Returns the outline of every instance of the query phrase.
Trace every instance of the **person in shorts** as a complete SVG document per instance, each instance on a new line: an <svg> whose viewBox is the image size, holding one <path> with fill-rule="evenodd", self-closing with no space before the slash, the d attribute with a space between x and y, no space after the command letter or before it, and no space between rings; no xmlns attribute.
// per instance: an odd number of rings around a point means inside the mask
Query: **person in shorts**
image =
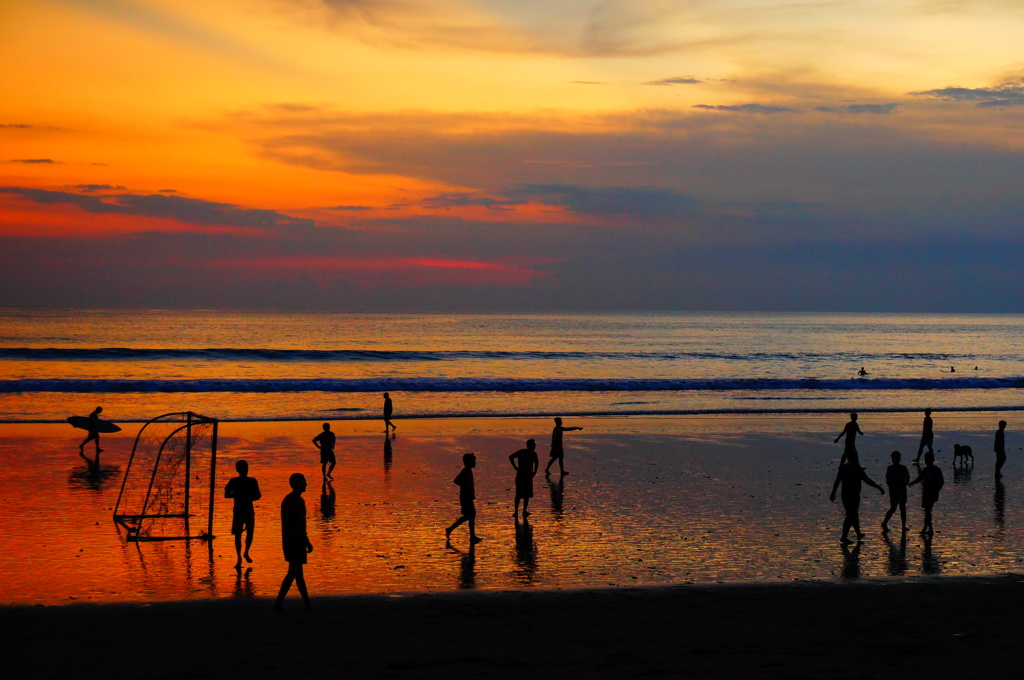
<svg viewBox="0 0 1024 680"><path fill-rule="evenodd" d="M448 541L455 528L466 522L469 524L470 540L471 544L479 543L482 539L477 536L475 530L476 511L475 506L475 486L473 470L476 466L476 456L472 453L463 454L464 467L453 481L459 486L460 516L452 525L446 528L445 533Z"/></svg>
<svg viewBox="0 0 1024 680"><path fill-rule="evenodd" d="M901 463L901 455L899 451L893 451L891 455L892 463L887 469L885 478L889 493L890 507L885 516L881 525L883 532L888 532L888 522L898 508L900 512L903 533L907 532L906 513L907 489L910 479L909 469Z"/></svg>
<svg viewBox="0 0 1024 680"><path fill-rule="evenodd" d="M521 499L523 504L523 518L530 514L528 510L529 500L534 496L533 480L539 468L539 462L536 450L536 444L534 438L526 441L526 448L518 450L509 456L510 463L516 471L515 484L514 517L518 517L519 507Z"/></svg>
<svg viewBox="0 0 1024 680"><path fill-rule="evenodd" d="M241 569L243 556L246 562L251 563L250 551L253 540L255 515L253 503L261 498L261 494L257 480L248 475L248 463L244 460L238 460L235 465L238 476L229 480L225 488L224 496L234 500L231 532L234 536L234 542L237 559L235 569ZM242 553L242 536L245 532L245 549Z"/></svg>
<svg viewBox="0 0 1024 680"><path fill-rule="evenodd" d="M554 417L555 426L552 431L551 444L550 459L545 469L545 475L550 474L550 469L553 463L557 460L559 467L559 471L561 475L569 474L564 470L563 459L564 461L563 432L583 430L583 427L563 427L561 417Z"/></svg>
<svg viewBox="0 0 1024 680"><path fill-rule="evenodd" d="M325 480L329 480L333 479L332 472L336 465L336 458L334 450L336 441L336 435L331 430L329 423L324 423L322 432L315 437L311 442L320 450L320 462L322 469L322 475Z"/></svg>

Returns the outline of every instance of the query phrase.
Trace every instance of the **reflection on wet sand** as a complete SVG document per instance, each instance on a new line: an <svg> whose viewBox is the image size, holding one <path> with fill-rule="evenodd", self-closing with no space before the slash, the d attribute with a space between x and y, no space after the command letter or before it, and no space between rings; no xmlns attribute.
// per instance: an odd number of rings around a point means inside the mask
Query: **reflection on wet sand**
<svg viewBox="0 0 1024 680"><path fill-rule="evenodd" d="M537 568L536 557L536 546L533 535L533 529L526 517L521 521L516 517L515 524L515 540L514 555L515 567L512 574L513 582L519 586L533 586Z"/></svg>
<svg viewBox="0 0 1024 680"><path fill-rule="evenodd" d="M930 575L938 575L942 573L942 569L941 560L932 552L933 536L925 533L922 537L922 546L921 569L923 574Z"/></svg>
<svg viewBox="0 0 1024 680"><path fill-rule="evenodd" d="M989 497L985 480L960 475L945 489L941 504L941 544L927 543L920 560L908 560L903 536L877 537L877 526L890 502L885 497L865 496L860 511L868 536L862 546L847 546L836 559L834 528L842 509L822 500L835 473L832 452L817 431L700 437L675 433L661 420L657 433L578 434L575 441L583 451L572 471L571 503L566 506L564 477L546 477L552 512L534 512L528 522L508 523L509 478L506 454L524 441L521 430L491 433L488 421L475 421L431 434L407 434L402 442L403 465L391 467L391 437L385 441L383 476L379 432L358 433L339 425L338 480L322 485L315 516L316 551L310 555L306 576L313 594L332 594L485 588L656 585L689 581L899 577L926 574L993 574L1018 570L1018 552L1003 546L1024 545L1024 531L1008 503L1018 482L1012 459ZM131 438L108 438L103 460L121 465L100 466L98 478L85 465L69 472L68 459L79 460L66 438L37 425L33 437L0 437L0 505L0 530L6 549L0 556L0 602L129 601L229 596L278 581L283 568L278 500L256 501L252 572L233 571L230 499L216 498L213 542L126 543L110 519ZM291 473L320 474L317 460L309 455L308 423L231 423L224 428L216 489L223 488L238 460L248 460L266 499L283 498ZM482 545L444 548L444 529L459 512L458 489L453 483L467 451L477 451L476 504ZM882 469L901 435L877 433L861 460L872 472ZM909 523L921 527L920 496L914 486L908 504Z"/></svg>

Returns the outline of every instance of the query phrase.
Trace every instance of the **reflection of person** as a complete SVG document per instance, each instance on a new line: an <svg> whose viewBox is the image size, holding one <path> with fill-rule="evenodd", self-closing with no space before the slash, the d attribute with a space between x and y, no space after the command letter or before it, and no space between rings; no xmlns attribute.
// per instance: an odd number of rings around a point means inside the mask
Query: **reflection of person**
<svg viewBox="0 0 1024 680"><path fill-rule="evenodd" d="M392 432L397 428L392 422L391 419L393 412L393 405L389 393L384 393L383 396L384 400L383 411L383 415L385 426L385 433L389 433L389 427Z"/></svg>
<svg viewBox="0 0 1024 680"><path fill-rule="evenodd" d="M850 420L839 435L835 438L834 443L839 443L837 442L845 436L844 451L840 461L841 466L847 459L851 453L855 455L857 453L856 444L856 438L857 434L864 434L860 429L857 423L858 416L857 413L850 413Z"/></svg>
<svg viewBox="0 0 1024 680"><path fill-rule="evenodd" d="M534 496L533 479L539 468L539 462L536 450L536 444L534 438L526 441L526 448L517 451L509 456L510 463L516 471L515 486L514 517L518 517L520 499L523 501L523 514L524 518L530 514L528 510L529 500Z"/></svg>
<svg viewBox="0 0 1024 680"><path fill-rule="evenodd" d="M98 465L99 461L98 456L103 451L100 447L100 438L98 429L99 414L103 411L102 407L98 406L88 415L88 422L86 427L87 431L87 437L79 444L80 453L84 453L84 447L90 440L95 442L96 462Z"/></svg>
<svg viewBox="0 0 1024 680"><path fill-rule="evenodd" d="M257 479L248 476L248 463L244 460L238 460L235 465L238 476L228 481L223 495L234 500L231 532L234 536L234 542L237 559L235 568L241 570L243 556L242 547L242 532L246 534L244 558L248 563L253 562L249 554L253 540L255 516L253 502L262 498Z"/></svg>
<svg viewBox="0 0 1024 680"><path fill-rule="evenodd" d="M472 545L483 540L476 535L475 526L476 511L475 506L475 488L473 470L476 466L476 456L472 453L463 454L464 467L453 481L459 488L459 496L461 512L459 518L445 530L446 539L450 540L451 533L459 526L465 522L469 522L470 541Z"/></svg>
<svg viewBox="0 0 1024 680"><path fill-rule="evenodd" d="M933 422L931 416L931 409L926 409L923 424L923 428L918 450L917 455L914 461L915 463L920 461L923 450L927 447L928 451L933 453Z"/></svg>
<svg viewBox="0 0 1024 680"><path fill-rule="evenodd" d="M307 483L305 477L300 473L293 473L288 480L293 491L284 497L281 508L282 545L285 559L288 563L288 571L281 585L274 608L277 612L283 611L283 601L294 580L306 607L311 608L304 578L303 566L307 561L307 554L313 551L313 547L308 538L306 530L306 506L301 494L306 490Z"/></svg>
<svg viewBox="0 0 1024 680"><path fill-rule="evenodd" d="M564 457L563 440L563 433L567 431L573 431L582 430L582 427L563 427L561 417L554 418L555 426L552 431L551 444L550 459L545 469L545 473L549 474L552 465L557 459L561 475L569 474L564 470L563 461Z"/></svg>
<svg viewBox="0 0 1024 680"><path fill-rule="evenodd" d="M1006 421L1000 420L997 431L995 435L994 448L996 455L996 459L995 478L1002 478L1001 470L1006 460L1005 445L1005 435Z"/></svg>
<svg viewBox="0 0 1024 680"><path fill-rule="evenodd" d="M898 507L900 513L903 533L907 531L906 512L907 487L910 480L910 474L908 468L901 464L901 455L899 451L893 451L891 455L892 463L886 470L886 484L888 488L890 501L890 508L887 512L881 525L883 532L888 532L888 523Z"/></svg>
<svg viewBox="0 0 1024 680"><path fill-rule="evenodd" d="M323 423L323 432L317 435L311 442L320 450L320 461L322 469L322 474L324 479L333 479L332 472L336 465L336 458L334 450L336 441L336 435L331 431L329 423Z"/></svg>
<svg viewBox="0 0 1024 680"><path fill-rule="evenodd" d="M860 466L857 451L848 451L846 462L841 464L830 495L830 500L834 503L837 489L842 485L842 500L846 514L843 525L841 543L849 543L848 533L851 527L855 530L858 542L864 537L859 525L859 510L861 486L861 481L877 489L884 495L882 487L869 478Z"/></svg>
<svg viewBox="0 0 1024 680"><path fill-rule="evenodd" d="M939 491L944 483L944 478L940 469L934 465L934 454L929 452L925 454L925 468L921 470L917 478L910 482L909 487L918 483L922 483L922 507L925 511L924 524L921 533L929 536L934 534L932 522L932 508L938 499Z"/></svg>

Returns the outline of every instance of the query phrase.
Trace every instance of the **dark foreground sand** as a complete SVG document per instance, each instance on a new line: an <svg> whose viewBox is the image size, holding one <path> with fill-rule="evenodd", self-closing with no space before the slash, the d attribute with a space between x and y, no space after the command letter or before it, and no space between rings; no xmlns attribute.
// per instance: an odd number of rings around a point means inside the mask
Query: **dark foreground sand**
<svg viewBox="0 0 1024 680"><path fill-rule="evenodd" d="M262 599L207 600L145 605L86 605L0 608L7 670L27 669L11 677L212 678L342 677L361 678L617 678L621 677L752 678L1020 678L1024 667L1021 650L1023 577L1009 576L892 582L685 586L664 588L575 591L466 592L441 594L315 598L313 612L302 612L300 600L288 600L289 615L272 615L270 601Z"/></svg>

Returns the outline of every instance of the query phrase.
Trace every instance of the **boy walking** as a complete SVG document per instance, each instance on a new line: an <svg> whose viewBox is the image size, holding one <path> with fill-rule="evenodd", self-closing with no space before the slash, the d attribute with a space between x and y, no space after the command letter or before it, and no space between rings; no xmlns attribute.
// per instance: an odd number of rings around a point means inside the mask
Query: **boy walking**
<svg viewBox="0 0 1024 680"><path fill-rule="evenodd" d="M898 507L900 513L903 533L907 532L906 515L907 488L910 480L909 468L901 464L901 455L899 451L893 451L891 455L892 463L886 470L886 484L889 490L890 506L882 522L882 531L888 533L888 523Z"/></svg>
<svg viewBox="0 0 1024 680"><path fill-rule="evenodd" d="M244 558L247 562L253 563L249 553L253 541L254 525L254 509L253 502L262 498L257 479L248 476L248 465L246 460L238 460L235 465L238 476L228 481L224 492L225 498L230 498L234 500L231 532L234 536L234 542L237 559L235 569L240 570L242 566L242 532L246 533Z"/></svg>
<svg viewBox="0 0 1024 680"><path fill-rule="evenodd" d="M938 499L939 491L945 482L942 472L934 463L934 454L928 451L925 455L926 466L916 478L908 484L912 486L920 482L922 486L922 507L925 511L924 526L921 532L922 535L930 536L934 534L932 519L932 508Z"/></svg>
<svg viewBox="0 0 1024 680"><path fill-rule="evenodd" d="M851 527L855 530L858 542L864 538L859 525L859 511L861 483L864 482L880 491L884 495L884 489L868 477L860 466L857 451L847 451L846 463L841 464L830 496L830 501L835 502L837 488L842 484L842 500L846 514L843 525L841 544L850 544L848 534Z"/></svg>
<svg viewBox="0 0 1024 680"><path fill-rule="evenodd" d="M994 448L996 455L996 459L995 478L1002 478L1001 470L1006 460L1005 445L1005 435L1006 421L1002 420L999 422L997 431L995 435Z"/></svg>
<svg viewBox="0 0 1024 680"><path fill-rule="evenodd" d="M303 565L307 562L307 554L313 550L306 531L306 508L302 493L306 490L307 484L305 477L300 473L293 473L288 480L293 491L283 498L281 509L282 545L285 559L288 564L288 571L282 583L274 608L274 612L282 612L284 599L294 581L305 604L307 611L311 606L304 579Z"/></svg>
<svg viewBox="0 0 1024 680"><path fill-rule="evenodd" d="M844 451L840 461L841 466L851 454L857 455L856 442L856 436L865 434L860 429L857 422L858 418L858 413L850 413L850 420L834 441L836 443L845 436Z"/></svg>
<svg viewBox="0 0 1024 680"><path fill-rule="evenodd" d="M464 467L453 481L459 488L459 497L461 509L460 517L450 526L445 530L446 540L450 541L451 532L465 522L469 523L470 540L471 544L479 543L483 540L476 535L475 526L476 511L475 506L475 488L473 470L476 466L476 456L472 453L463 454Z"/></svg>

